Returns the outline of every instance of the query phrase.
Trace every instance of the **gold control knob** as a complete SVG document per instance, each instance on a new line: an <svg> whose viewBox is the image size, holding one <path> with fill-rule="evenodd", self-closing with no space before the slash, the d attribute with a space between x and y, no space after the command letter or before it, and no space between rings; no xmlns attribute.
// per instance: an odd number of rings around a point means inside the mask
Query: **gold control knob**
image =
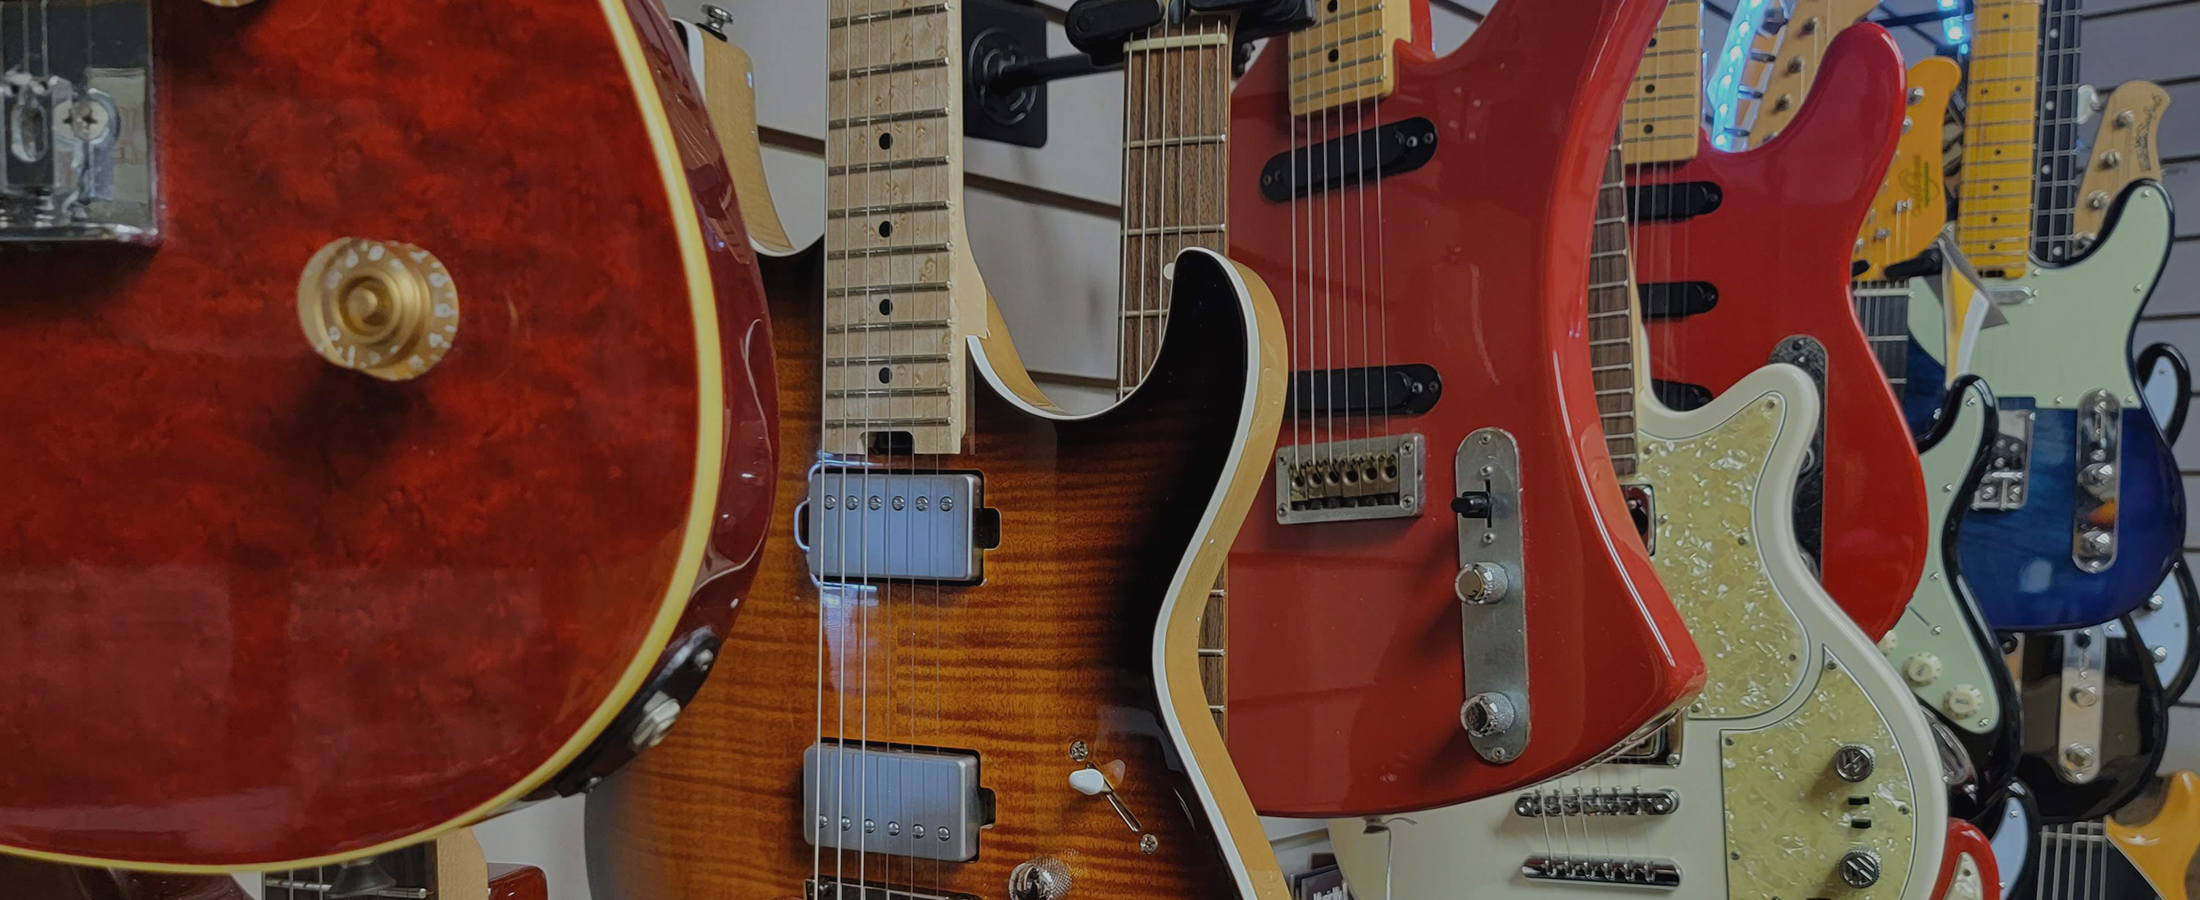
<svg viewBox="0 0 2200 900"><path fill-rule="evenodd" d="M1939 678L1943 670L1943 663L1937 655L1929 652L1920 652L1909 657L1903 664L1903 674L1912 684L1921 687L1931 684Z"/></svg>
<svg viewBox="0 0 2200 900"><path fill-rule="evenodd" d="M459 295L450 274L434 255L414 245L346 237L324 246L307 264L299 282L298 307L301 325L315 351L333 364L389 381L403 381L418 377L434 367L451 350L459 325Z"/></svg>
<svg viewBox="0 0 2200 900"><path fill-rule="evenodd" d="M1985 698L1982 690L1974 685L1966 684L1957 684L1947 692L1943 699L1942 706L1953 718L1968 718L1976 714L1984 704Z"/></svg>

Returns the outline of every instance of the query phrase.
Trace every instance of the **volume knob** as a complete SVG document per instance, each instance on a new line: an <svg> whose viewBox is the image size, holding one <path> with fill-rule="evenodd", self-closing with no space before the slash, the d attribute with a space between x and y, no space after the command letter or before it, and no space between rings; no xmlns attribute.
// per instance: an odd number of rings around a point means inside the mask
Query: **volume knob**
<svg viewBox="0 0 2200 900"><path fill-rule="evenodd" d="M1853 888L1862 889L1871 887L1878 883L1882 875L1882 863L1878 853L1867 850L1853 850L1843 855L1839 863L1839 874L1843 881Z"/></svg>
<svg viewBox="0 0 2200 900"><path fill-rule="evenodd" d="M1060 860L1052 857L1039 857L1016 865L1009 877L1009 897L1013 900L1060 900L1068 894L1071 886L1071 878L1067 868Z"/></svg>
<svg viewBox="0 0 2200 900"><path fill-rule="evenodd" d="M1939 678L1943 670L1943 663L1937 655L1929 652L1920 652L1909 657L1903 664L1903 673L1910 682L1919 687L1930 685Z"/></svg>
<svg viewBox="0 0 2200 900"><path fill-rule="evenodd" d="M298 315L311 347L330 363L385 380L402 381L418 377L439 363L453 346L459 323L459 294L449 272L432 253L411 244L345 237L325 245L307 263L298 285Z"/></svg>

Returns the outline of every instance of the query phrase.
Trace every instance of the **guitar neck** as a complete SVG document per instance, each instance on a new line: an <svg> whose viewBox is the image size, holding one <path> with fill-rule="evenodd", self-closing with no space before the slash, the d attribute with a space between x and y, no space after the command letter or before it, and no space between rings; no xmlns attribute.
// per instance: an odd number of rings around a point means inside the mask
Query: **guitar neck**
<svg viewBox="0 0 2200 900"><path fill-rule="evenodd" d="M1615 470L1623 479L1637 474L1638 432L1636 420L1636 395L1638 388L1638 359L1635 348L1635 302L1629 241L1628 198L1622 147L1614 145L1598 195L1592 239L1588 310L1593 385L1609 454Z"/></svg>
<svg viewBox="0 0 2200 900"><path fill-rule="evenodd" d="M1391 96L1395 89L1395 43L1412 39L1412 4L1401 0L1332 0L1316 5L1317 22L1289 38L1290 59L1288 67L1292 115L1305 116Z"/></svg>
<svg viewBox="0 0 2200 900"><path fill-rule="evenodd" d="M1702 68L1701 7L1699 0L1669 0L1632 82L1623 110L1623 156L1626 165L1678 163L1693 159L1698 153Z"/></svg>
<svg viewBox="0 0 2200 900"><path fill-rule="evenodd" d="M1221 251L1226 247L1229 104L1234 32L1232 20L1218 16L1193 16L1181 24L1158 27L1126 43L1123 233L1118 381L1119 395L1126 395L1142 382L1158 358L1171 299L1173 263L1184 249L1198 247Z"/></svg>
<svg viewBox="0 0 2200 900"><path fill-rule="evenodd" d="M2038 182L2034 194L2033 254L2044 261L2061 263L2077 253L2076 209L2085 172L2078 145L2080 123L2079 76L2082 0L2045 0L2038 47L2039 91L2037 137Z"/></svg>
<svg viewBox="0 0 2200 900"><path fill-rule="evenodd" d="M962 186L960 9L954 0L830 0L825 309L823 364L823 451L836 454L859 454L885 449L922 454L958 453L964 437L967 377L964 337L973 332L971 317L983 315L983 297L967 300L966 248L960 248Z"/></svg>
<svg viewBox="0 0 2200 900"><path fill-rule="evenodd" d="M1957 232L1959 247L1982 274L1990 276L2018 273L2026 266L2030 241L2034 163L2031 147L2036 139L2040 0L1978 0L1974 22L1961 195Z"/></svg>
<svg viewBox="0 0 2200 900"><path fill-rule="evenodd" d="M1736 149L1761 145L1775 138L1800 111L1819 71L1822 58L1837 33L1867 16L1877 4L1872 0L1797 0L1785 23L1776 32L1768 61L1751 60L1746 82L1754 87L1736 98L1743 108L1737 113Z"/></svg>
<svg viewBox="0 0 2200 900"><path fill-rule="evenodd" d="M1900 392L1907 382L1908 349L1911 338L1909 327L1909 286L1907 282L1878 281L1853 283L1852 291L1859 321L1889 386Z"/></svg>

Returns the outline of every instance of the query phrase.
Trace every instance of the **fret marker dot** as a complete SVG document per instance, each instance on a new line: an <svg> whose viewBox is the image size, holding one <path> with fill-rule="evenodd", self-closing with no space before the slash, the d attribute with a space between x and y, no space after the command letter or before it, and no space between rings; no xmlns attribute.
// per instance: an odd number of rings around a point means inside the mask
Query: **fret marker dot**
<svg viewBox="0 0 2200 900"><path fill-rule="evenodd" d="M1340 58L1340 52L1335 49L1331 49L1328 54L1328 61L1332 63L1338 62Z"/></svg>
<svg viewBox="0 0 2200 900"><path fill-rule="evenodd" d="M884 298L879 303L878 307L880 315L892 315L893 303L890 298Z"/></svg>
<svg viewBox="0 0 2200 900"><path fill-rule="evenodd" d="M1339 6L1338 0L1329 0L1327 6L1327 10L1332 13L1338 12Z"/></svg>
<svg viewBox="0 0 2200 900"><path fill-rule="evenodd" d="M891 221L881 221L878 226L878 233L881 238L890 238L893 231L893 226Z"/></svg>
<svg viewBox="0 0 2200 900"><path fill-rule="evenodd" d="M889 367L881 367L878 372L879 383L886 384L891 384L892 373Z"/></svg>
<svg viewBox="0 0 2200 900"><path fill-rule="evenodd" d="M891 149L893 141L891 132L882 132L879 136L878 145L881 150Z"/></svg>

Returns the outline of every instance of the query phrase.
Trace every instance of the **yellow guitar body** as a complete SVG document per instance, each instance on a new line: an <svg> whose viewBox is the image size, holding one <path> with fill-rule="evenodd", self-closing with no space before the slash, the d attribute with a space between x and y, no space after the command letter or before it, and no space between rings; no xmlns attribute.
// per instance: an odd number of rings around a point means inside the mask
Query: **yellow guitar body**
<svg viewBox="0 0 2200 900"><path fill-rule="evenodd" d="M2200 776L2188 771L2166 776L2167 794L2160 810L2151 820L2139 825L2124 825L2112 817L2105 823L2108 836L2150 883L2162 900L2196 900L2191 884L2200 873L2196 868L2196 856L2200 856Z"/></svg>
<svg viewBox="0 0 2200 900"><path fill-rule="evenodd" d="M1943 178L1943 150L1940 124L1963 76L1957 62L1936 56L1910 68L1904 128L1893 164L1860 231L1856 257L1870 264L1858 280L1871 281L1883 279L1885 266L1915 258L1929 247L1950 218Z"/></svg>

